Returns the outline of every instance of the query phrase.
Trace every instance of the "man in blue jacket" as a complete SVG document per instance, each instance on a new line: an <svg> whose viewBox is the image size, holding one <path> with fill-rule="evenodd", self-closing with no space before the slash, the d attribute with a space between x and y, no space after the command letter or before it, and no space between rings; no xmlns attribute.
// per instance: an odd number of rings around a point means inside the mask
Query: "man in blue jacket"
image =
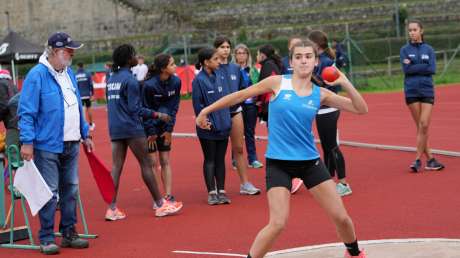
<svg viewBox="0 0 460 258"><path fill-rule="evenodd" d="M83 63L79 63L77 64L78 68L77 72L75 75L77 81L81 99L83 105L85 106L87 122L88 120L90 127L90 131L94 130L95 126L92 115L91 107L92 97L94 92L92 79L90 73L84 69L84 67Z"/></svg>
<svg viewBox="0 0 460 258"><path fill-rule="evenodd" d="M88 132L88 126L83 117L82 106L75 76L70 68L71 61L75 50L83 46L80 42L73 41L68 34L61 32L56 32L49 37L45 52L40 58L39 63L30 70L24 82L18 108L21 150L22 159L29 161L33 159L39 171L53 194L51 200L46 203L39 212L41 228L39 232L40 250L45 254L54 254L59 253L59 247L55 244L54 227L56 208L59 194L61 219L59 229L63 237L60 247L81 248L86 248L90 245L87 240L79 238L75 228L77 220L76 213L76 205L78 190L78 168L79 144L81 140L87 149L91 152L94 146Z"/></svg>

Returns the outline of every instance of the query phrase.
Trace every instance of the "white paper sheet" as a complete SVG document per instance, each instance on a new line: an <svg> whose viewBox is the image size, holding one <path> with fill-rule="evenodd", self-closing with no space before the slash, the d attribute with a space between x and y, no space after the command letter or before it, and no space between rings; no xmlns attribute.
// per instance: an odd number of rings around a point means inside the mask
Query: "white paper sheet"
<svg viewBox="0 0 460 258"><path fill-rule="evenodd" d="M32 160L30 161L24 161L24 165L17 170L15 175L13 184L16 189L24 196L28 203L32 214L34 217L39 211L52 197L52 193Z"/></svg>

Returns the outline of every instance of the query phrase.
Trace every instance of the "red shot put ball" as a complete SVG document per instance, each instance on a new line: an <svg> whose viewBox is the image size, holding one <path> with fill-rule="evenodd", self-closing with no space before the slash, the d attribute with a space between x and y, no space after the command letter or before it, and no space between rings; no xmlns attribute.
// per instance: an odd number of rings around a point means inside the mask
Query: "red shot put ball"
<svg viewBox="0 0 460 258"><path fill-rule="evenodd" d="M333 82L339 78L339 73L335 67L331 66L324 68L321 74L321 77L325 80L329 82Z"/></svg>

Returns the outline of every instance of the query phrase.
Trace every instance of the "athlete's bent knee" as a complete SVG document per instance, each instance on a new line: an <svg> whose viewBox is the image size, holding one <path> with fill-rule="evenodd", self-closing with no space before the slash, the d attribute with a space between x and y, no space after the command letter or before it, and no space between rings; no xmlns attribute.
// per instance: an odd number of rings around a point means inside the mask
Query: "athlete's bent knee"
<svg viewBox="0 0 460 258"><path fill-rule="evenodd" d="M272 229L279 233L285 229L287 223L287 219L279 218L280 219L275 219L271 220L269 224Z"/></svg>

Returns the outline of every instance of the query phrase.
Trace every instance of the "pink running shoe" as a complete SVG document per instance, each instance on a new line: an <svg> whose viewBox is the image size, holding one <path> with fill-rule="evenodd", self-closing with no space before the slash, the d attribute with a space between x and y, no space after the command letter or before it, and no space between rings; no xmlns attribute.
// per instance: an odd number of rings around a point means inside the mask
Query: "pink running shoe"
<svg viewBox="0 0 460 258"><path fill-rule="evenodd" d="M108 208L105 215L105 220L108 221L114 221L124 219L126 218L126 214L119 209L117 208L114 210L113 210L110 208Z"/></svg>
<svg viewBox="0 0 460 258"><path fill-rule="evenodd" d="M366 254L365 254L364 250L361 250L360 254L357 256L351 256L347 250L345 250L345 254L344 258L367 258Z"/></svg>
<svg viewBox="0 0 460 258"><path fill-rule="evenodd" d="M303 183L303 180L302 180L298 178L296 178L292 179L291 195L292 194L293 194L299 190Z"/></svg>
<svg viewBox="0 0 460 258"><path fill-rule="evenodd" d="M183 203L178 201L171 202L167 201L164 201L162 206L156 209L155 212L155 216L160 217L171 215L176 213L181 210L182 206L183 208Z"/></svg>

